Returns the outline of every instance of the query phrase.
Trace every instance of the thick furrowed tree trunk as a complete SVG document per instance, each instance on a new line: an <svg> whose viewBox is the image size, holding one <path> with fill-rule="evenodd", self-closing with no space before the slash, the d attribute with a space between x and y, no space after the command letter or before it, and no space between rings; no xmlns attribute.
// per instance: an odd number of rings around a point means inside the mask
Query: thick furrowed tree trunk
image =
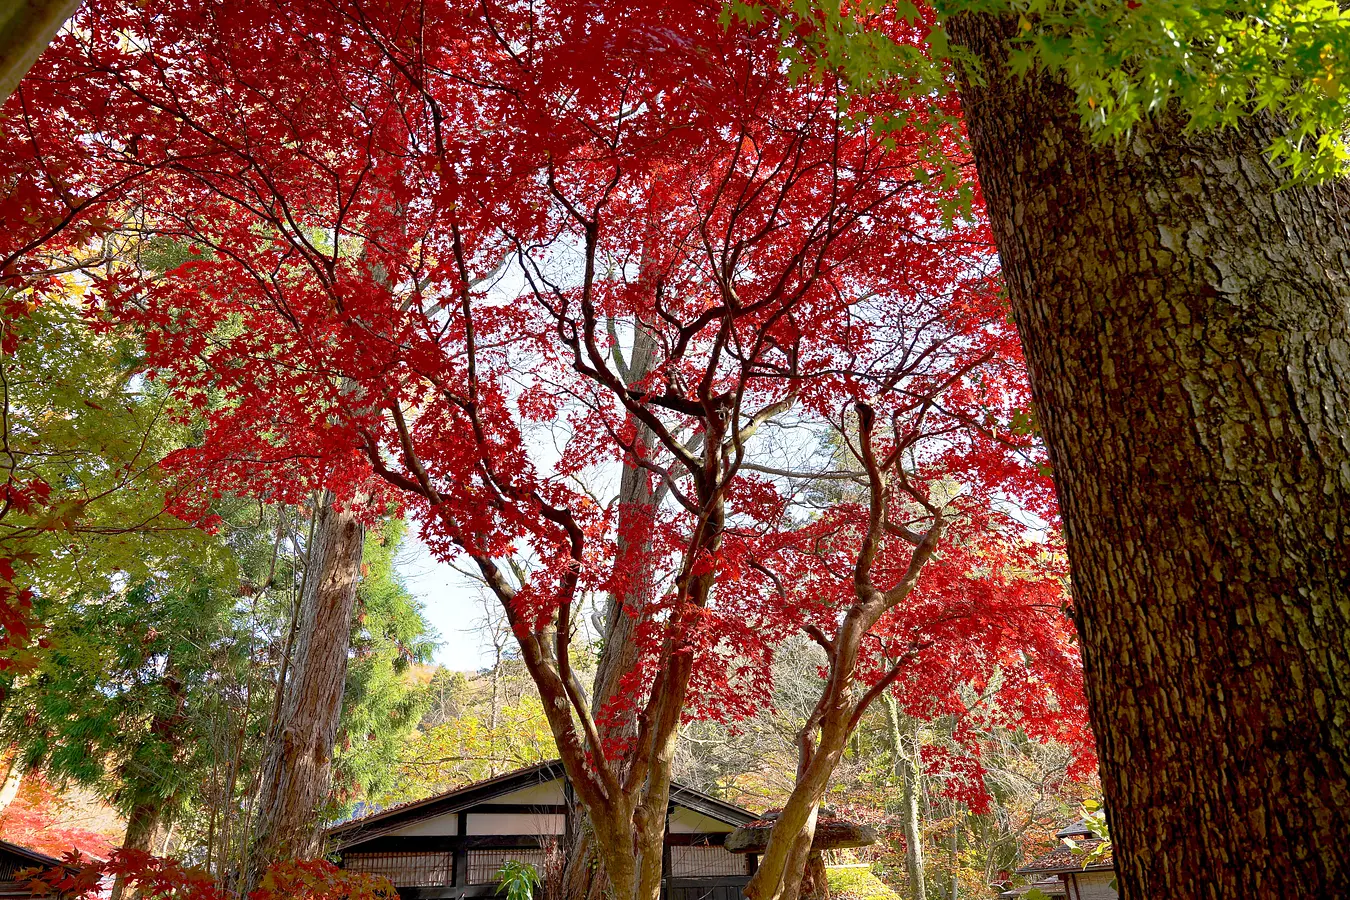
<svg viewBox="0 0 1350 900"><path fill-rule="evenodd" d="M319 850L320 814L329 787L331 758L338 730L346 676L351 623L360 571L364 531L351 506L340 512L334 509L332 494L325 492L313 533L296 631L296 640L283 691L281 711L271 737L261 782L248 889L268 865L280 859L314 855Z"/></svg>
<svg viewBox="0 0 1350 900"><path fill-rule="evenodd" d="M1090 147L1079 129L1071 95L1051 79L1014 82L999 69L1012 21L962 16L949 25L953 38L985 63L985 83L962 85L967 124L1029 366L1039 417L1055 470L1073 570L1074 597L1120 884L1124 897L1341 896L1350 880L1350 728L1350 452L1350 237L1338 186L1276 190L1282 180L1262 156L1270 135L1260 123L1216 134L1183 137L1174 119L1143 127L1119 149Z"/></svg>
<svg viewBox="0 0 1350 900"><path fill-rule="evenodd" d="M146 801L137 804L131 811L128 817L122 848L150 852L154 852L157 847L157 838L161 835L160 820L161 804L153 801ZM109 900L119 900L130 895L123 877L118 876L114 883Z"/></svg>

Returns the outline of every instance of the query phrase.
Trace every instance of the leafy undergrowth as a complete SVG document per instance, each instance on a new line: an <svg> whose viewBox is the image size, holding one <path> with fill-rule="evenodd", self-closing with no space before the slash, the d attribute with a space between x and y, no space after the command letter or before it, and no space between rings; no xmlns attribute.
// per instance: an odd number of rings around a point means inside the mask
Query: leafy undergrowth
<svg viewBox="0 0 1350 900"><path fill-rule="evenodd" d="M64 858L67 867L29 871L29 888L35 895L90 900L106 896L105 891L115 878L121 878L143 900L230 900L232 895L215 883L208 873L184 865L172 858L157 857L142 851L124 849L115 851L107 861L89 861L73 851ZM398 895L392 884L384 877L345 871L324 860L286 860L273 865L263 876L257 889L249 893L249 900L397 900Z"/></svg>
<svg viewBox="0 0 1350 900"><path fill-rule="evenodd" d="M118 842L122 826L113 813L91 797L59 791L40 775L29 775L12 803L0 813L0 838L42 853L58 857L73 849L87 856L102 858L107 856Z"/></svg>
<svg viewBox="0 0 1350 900"><path fill-rule="evenodd" d="M899 894L873 874L868 868L827 868L827 880L832 900L900 900Z"/></svg>

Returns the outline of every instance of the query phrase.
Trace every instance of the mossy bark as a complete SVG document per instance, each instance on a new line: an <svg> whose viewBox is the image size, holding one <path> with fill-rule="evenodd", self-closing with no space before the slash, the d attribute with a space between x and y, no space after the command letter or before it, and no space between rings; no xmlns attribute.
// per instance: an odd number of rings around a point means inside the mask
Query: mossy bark
<svg viewBox="0 0 1350 900"><path fill-rule="evenodd" d="M4 103L62 26L78 7L80 0L13 0L0 6L0 104Z"/></svg>

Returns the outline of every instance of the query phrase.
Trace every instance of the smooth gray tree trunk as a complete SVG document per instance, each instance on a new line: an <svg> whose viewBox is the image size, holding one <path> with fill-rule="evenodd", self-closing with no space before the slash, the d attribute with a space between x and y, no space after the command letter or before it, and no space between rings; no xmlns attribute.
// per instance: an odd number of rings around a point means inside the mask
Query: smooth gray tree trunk
<svg viewBox="0 0 1350 900"><path fill-rule="evenodd" d="M892 765L895 775L901 782L903 791L901 811L902 826L906 845L905 858L910 900L927 900L923 855L923 841L919 799L922 788L919 748L916 741L911 752L907 750L901 726L900 712L893 696L889 692L882 696L893 753Z"/></svg>
<svg viewBox="0 0 1350 900"><path fill-rule="evenodd" d="M639 621L633 611L642 609L653 591L655 575L651 561L651 539L644 529L656 513L659 499L651 487L649 472L627 459L620 477L617 558L637 567L624 594L607 597L603 629L603 645L597 664L590 707L597 712L620 693L622 677L637 668L638 650L634 633ZM593 826L580 805L574 813L573 844L568 849L563 876L567 900L597 900L606 885L598 859ZM656 345L650 335L639 327L635 334L626 373L629 383L636 383L649 374ZM631 712L599 726L606 740L631 740L636 734L636 720ZM655 437L649 427L638 422L634 438L640 452L650 454L654 451Z"/></svg>

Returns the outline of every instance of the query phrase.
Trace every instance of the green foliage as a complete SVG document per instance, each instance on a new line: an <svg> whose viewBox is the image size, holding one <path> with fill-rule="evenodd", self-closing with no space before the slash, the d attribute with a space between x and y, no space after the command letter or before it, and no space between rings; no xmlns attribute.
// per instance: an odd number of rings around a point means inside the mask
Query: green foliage
<svg viewBox="0 0 1350 900"><path fill-rule="evenodd" d="M395 761L431 703L430 689L418 681L418 666L429 662L435 646L420 605L397 577L393 565L407 528L401 519L389 519L368 533L363 553L362 573L352 627L352 652L349 660L341 727L346 737L335 758L335 781L345 793L346 807L359 798L388 791L396 776Z"/></svg>
<svg viewBox="0 0 1350 900"><path fill-rule="evenodd" d="M25 766L44 765L55 781L72 780L94 787L125 812L147 803L172 813L201 773L204 748L197 714L202 686L219 684L222 667L246 665L247 655L233 652L231 616L239 593L240 571L228 534L209 534L171 515L172 485L158 464L164 454L190 438L188 429L165 414L165 398L137 374L139 349L135 334L89 320L83 301L84 283L71 276L30 310L4 322L5 353L0 362L4 409L0 481L27 488L44 502L8 503L0 512L0 554L25 562L16 575L32 590L35 618L44 625L39 643L2 676L0 722Z"/></svg>
<svg viewBox="0 0 1350 900"><path fill-rule="evenodd" d="M458 715L446 721L426 727L403 746L399 754L396 781L380 799L384 802L399 802L416 799L556 757L557 751L540 701L535 693L527 693L512 702L500 702L494 711L490 697L468 695L483 687L481 679L477 685L463 684L464 697Z"/></svg>
<svg viewBox="0 0 1350 900"><path fill-rule="evenodd" d="M1101 839L1091 848L1082 848L1070 838L1064 838L1064 843L1070 847L1076 855L1083 859L1084 868L1098 863L1104 859L1110 857L1112 852L1112 844L1104 806L1097 799L1088 799L1084 803L1082 822ZM1115 879L1111 884L1113 891L1115 888Z"/></svg>
<svg viewBox="0 0 1350 900"><path fill-rule="evenodd" d="M1268 148L1271 156L1294 180L1325 181L1345 175L1350 161L1346 132L1349 95L1344 84L1350 60L1350 13L1333 0L965 0L941 0L934 4L939 18L905 34L920 40L894 39L896 23L920 22L919 10L907 0L887 5L863 4L846 9L839 3L801 0L786 4L731 0L723 17L752 25L774 20L783 38L785 59L796 74L836 71L857 91L867 93L883 87L937 98L953 88L952 64L965 65L971 77L982 77L974 62L949 46L941 24L961 12L988 13L1011 17L1017 23L1008 61L1018 74L1047 70L1062 76L1075 95L1083 125L1101 142L1128 136L1142 121L1176 110L1190 129L1230 127L1259 114L1270 114L1279 127Z"/></svg>
<svg viewBox="0 0 1350 900"><path fill-rule="evenodd" d="M0 481L45 486L50 502L23 507L7 505L0 515L0 551L41 564L40 601L57 601L73 593L105 590L115 583L135 582L163 570L167 560L179 554L196 555L216 552L208 536L168 513L165 497L172 487L158 464L166 448L181 445L186 431L164 414L165 400L137 375L138 345L130 332L91 327L85 316L82 285L71 279L64 293L53 293L26 316L9 318L2 328L11 348L0 360L4 391L4 454L0 454Z"/></svg>
<svg viewBox="0 0 1350 900"><path fill-rule="evenodd" d="M1327 180L1345 173L1350 154L1346 141L1347 96L1342 84L1350 58L1350 16L1332 0L1151 0L1144 2L1068 2L1064 0L1016 0L1002 5L979 0L953 0L945 11L1007 9L1017 16L1022 35L1015 43L1009 64L1020 74L1044 68L1060 73L1075 92L1084 125L1103 139L1122 137L1146 118L1178 106L1194 129L1232 126L1260 112L1271 112L1285 126L1270 146L1271 156L1298 179Z"/></svg>
<svg viewBox="0 0 1350 900"><path fill-rule="evenodd" d="M837 897L841 900L899 900L899 894L875 875L868 868L854 867L827 867L826 877L831 897Z"/></svg>
<svg viewBox="0 0 1350 900"><path fill-rule="evenodd" d="M267 735L289 623L299 595L307 511L224 498L215 501L210 532L172 515L176 484L159 464L167 454L195 442L200 422L169 417L158 385L142 377L138 336L87 317L82 279L72 276L36 304L0 322L3 446L0 455L0 487L19 486L0 496L0 558L17 560L15 580L31 590L41 641L27 649L20 665L0 671L0 731L17 746L23 767L42 767L54 781L89 785L128 816L135 809L152 809L164 820L190 824L179 832L188 841L212 841L217 858L246 846L249 796ZM419 607L393 574L393 563L405 526L395 519L372 530L366 548L343 713L344 743L336 755L335 783L344 803L386 786L405 738L421 718L428 699L414 672L434 648ZM197 256L193 249L159 239L126 251L148 272L170 268Z"/></svg>
<svg viewBox="0 0 1350 900"><path fill-rule="evenodd" d="M534 890L543 884L535 867L531 864L509 859L498 871L498 890L505 893L507 900L532 900Z"/></svg>
<svg viewBox="0 0 1350 900"><path fill-rule="evenodd" d="M117 584L90 583L43 603L40 610L47 623L46 639L33 668L11 680L3 713L3 733L18 744L27 767L41 766L55 779L73 781L96 788L125 814L146 805L171 818L194 797L215 760L214 721L232 704L239 685L254 676L253 642L244 622L257 605L240 596L241 573L224 540L216 539L207 553L200 553L195 540L184 542L183 553L158 556L155 570ZM268 522L259 527L229 528L233 542L271 544Z"/></svg>

